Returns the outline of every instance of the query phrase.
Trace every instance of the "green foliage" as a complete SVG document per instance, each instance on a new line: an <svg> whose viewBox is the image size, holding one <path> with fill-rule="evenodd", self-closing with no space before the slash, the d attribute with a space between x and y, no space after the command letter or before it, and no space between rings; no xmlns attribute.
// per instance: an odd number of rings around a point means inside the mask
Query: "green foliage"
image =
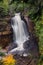
<svg viewBox="0 0 43 65"><path fill-rule="evenodd" d="M43 12L41 13L41 19L39 21L36 21L36 23L35 22L36 26L35 26L35 29L36 29L36 34L38 34L39 37L39 47L40 47L40 52L43 51ZM43 53L43 52L42 52Z"/></svg>
<svg viewBox="0 0 43 65"><path fill-rule="evenodd" d="M0 56L5 56L5 53L1 52L0 51Z"/></svg>
<svg viewBox="0 0 43 65"><path fill-rule="evenodd" d="M41 55L38 61L38 64L36 65L43 65L43 55Z"/></svg>
<svg viewBox="0 0 43 65"><path fill-rule="evenodd" d="M8 6L8 0L4 0L0 2L0 17L3 17L7 15L8 13L9 4Z"/></svg>

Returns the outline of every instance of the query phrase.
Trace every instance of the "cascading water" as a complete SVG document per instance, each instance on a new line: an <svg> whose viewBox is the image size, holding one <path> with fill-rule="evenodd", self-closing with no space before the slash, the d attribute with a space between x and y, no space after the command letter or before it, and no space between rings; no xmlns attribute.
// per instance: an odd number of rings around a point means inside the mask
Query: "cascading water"
<svg viewBox="0 0 43 65"><path fill-rule="evenodd" d="M15 16L12 19L13 20L13 25L12 24L13 32L15 36L15 38L13 37L14 42L16 42L16 43L21 44L28 40L29 35L28 35L28 31L27 30L25 22L23 20L21 20L20 13L16 13ZM16 38L16 39L15 39ZM15 40L14 39L15 39Z"/></svg>
<svg viewBox="0 0 43 65"><path fill-rule="evenodd" d="M13 39L15 44L16 43L18 45L17 48L12 49L11 51L9 51L9 53L17 53L18 54L19 53L20 55L23 53L24 53L24 48L23 45L26 41L29 40L29 34L28 34L27 28L25 22L21 19L20 13L16 13L15 16L12 19L13 24L10 25L12 26L13 29ZM19 52L18 52L19 51Z"/></svg>

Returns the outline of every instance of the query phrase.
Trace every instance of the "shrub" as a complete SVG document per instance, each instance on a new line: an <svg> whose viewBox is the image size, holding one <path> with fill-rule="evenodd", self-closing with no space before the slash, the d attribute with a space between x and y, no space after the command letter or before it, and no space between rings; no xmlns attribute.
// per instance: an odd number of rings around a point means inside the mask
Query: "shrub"
<svg viewBox="0 0 43 65"><path fill-rule="evenodd" d="M0 2L0 17L4 17L4 16L8 15L8 8L9 10L8 0L4 0Z"/></svg>
<svg viewBox="0 0 43 65"><path fill-rule="evenodd" d="M16 61L13 57L13 55L9 55L7 56L2 59L3 65L15 65L16 63Z"/></svg>

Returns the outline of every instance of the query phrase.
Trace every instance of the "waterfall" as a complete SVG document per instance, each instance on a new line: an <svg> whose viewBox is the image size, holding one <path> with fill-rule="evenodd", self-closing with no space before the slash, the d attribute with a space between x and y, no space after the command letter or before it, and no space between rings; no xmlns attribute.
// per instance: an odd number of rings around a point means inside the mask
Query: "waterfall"
<svg viewBox="0 0 43 65"><path fill-rule="evenodd" d="M15 41L18 45L19 44L23 43L28 40L29 36L28 33L25 22L21 19L20 13L16 13L14 17L12 18L13 22L13 26L11 23L11 25L13 29L13 37L14 43ZM15 40L15 38L16 38L16 39Z"/></svg>
<svg viewBox="0 0 43 65"><path fill-rule="evenodd" d="M12 19L11 23L12 21L11 25L13 29L13 39L15 44L16 42L17 46L18 47L11 49L13 50L8 51L8 54L12 53L10 54L16 54L22 56L31 56L31 54L37 56L36 52L37 54L37 48L38 50L36 41L33 35L33 39L32 37L29 39L30 36L28 31L27 28L25 21L21 19L20 13L16 13L14 17L12 17ZM14 45L13 42L12 45ZM33 53L30 52L33 51Z"/></svg>

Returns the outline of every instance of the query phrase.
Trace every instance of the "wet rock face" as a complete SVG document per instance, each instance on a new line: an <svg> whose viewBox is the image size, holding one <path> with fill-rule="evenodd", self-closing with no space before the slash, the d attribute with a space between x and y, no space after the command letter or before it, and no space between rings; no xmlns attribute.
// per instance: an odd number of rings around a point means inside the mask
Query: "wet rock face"
<svg viewBox="0 0 43 65"><path fill-rule="evenodd" d="M4 20L0 20L0 46L4 47L3 48L7 46L11 41L12 43L12 30L11 26L8 22L6 19L6 21Z"/></svg>
<svg viewBox="0 0 43 65"><path fill-rule="evenodd" d="M28 50L33 56L34 57L39 57L39 48L38 43L38 39L35 34L35 29L34 28L35 24L32 22L28 16L24 16L24 19L27 25L28 31L30 36L29 41L25 42L24 44L24 48L27 49L28 49Z"/></svg>
<svg viewBox="0 0 43 65"><path fill-rule="evenodd" d="M22 18L25 22L27 24L28 32L33 33L35 24L34 24L30 18L28 17L30 16L23 16L23 18Z"/></svg>

